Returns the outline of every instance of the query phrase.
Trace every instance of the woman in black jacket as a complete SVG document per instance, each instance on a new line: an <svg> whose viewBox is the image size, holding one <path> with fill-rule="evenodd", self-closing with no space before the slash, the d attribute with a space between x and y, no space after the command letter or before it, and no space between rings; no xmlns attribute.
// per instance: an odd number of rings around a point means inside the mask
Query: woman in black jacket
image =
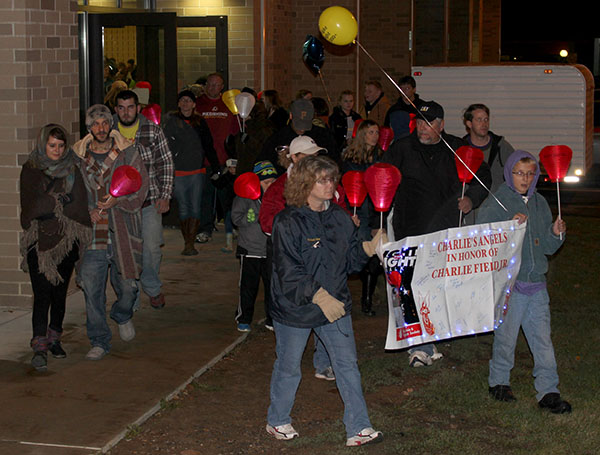
<svg viewBox="0 0 600 455"><path fill-rule="evenodd" d="M21 223L23 230L20 241L24 270L29 272L34 296L32 317L33 333L31 343L34 353L31 363L35 369L42 371L47 369L47 350L56 358L63 358L67 355L61 345L61 339L68 286L76 262L91 239L91 223L87 206L87 193L78 165L79 160L67 143L67 133L61 125L47 124L39 133L36 145L22 169L20 179Z"/></svg>
<svg viewBox="0 0 600 455"><path fill-rule="evenodd" d="M337 386L345 406L344 419L347 436L346 446L356 446L382 440L382 434L371 427L362 391L351 318L351 297L347 282L347 275L362 268L370 256L374 255L376 246L383 236L381 232L371 241L360 244L352 218L340 207L331 203L339 178L338 166L328 157L310 156L300 161L289 175L284 193L288 207L275 217L273 232L273 250L272 301L271 315L275 329L277 358L273 368L268 416L267 432L277 439L286 440L296 438L298 434L291 424L291 413L301 376L301 359L312 330L321 339L330 356Z"/></svg>
<svg viewBox="0 0 600 455"><path fill-rule="evenodd" d="M178 94L178 110L169 114L163 118L162 127L172 153L175 169L174 189L173 193L178 205L180 226L184 240L184 248L181 254L187 256L199 254L194 245L195 238L200 222L202 193L207 175L207 171L205 167L205 158L210 163L214 175L218 174L220 169L211 134L207 124L203 117L195 112L195 94L189 90L184 90Z"/></svg>

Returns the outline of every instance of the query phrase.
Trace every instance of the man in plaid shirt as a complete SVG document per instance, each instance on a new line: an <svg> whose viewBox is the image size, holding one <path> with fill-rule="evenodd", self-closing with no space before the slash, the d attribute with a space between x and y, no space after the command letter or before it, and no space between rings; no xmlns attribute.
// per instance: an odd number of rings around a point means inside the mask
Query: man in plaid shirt
<svg viewBox="0 0 600 455"><path fill-rule="evenodd" d="M163 243L162 214L168 211L172 194L174 175L174 169L172 155L165 137L161 128L148 120L140 114L141 108L137 94L129 89L119 93L116 98L116 113L114 117L114 128L119 130L122 135L134 144L139 152L149 174L149 191L142 209L143 261L143 268L140 280L144 291L150 298L151 306L156 309L162 308L165 304L165 297L161 291L162 283L159 277L160 265L162 257L161 247ZM134 308L139 306L139 295Z"/></svg>

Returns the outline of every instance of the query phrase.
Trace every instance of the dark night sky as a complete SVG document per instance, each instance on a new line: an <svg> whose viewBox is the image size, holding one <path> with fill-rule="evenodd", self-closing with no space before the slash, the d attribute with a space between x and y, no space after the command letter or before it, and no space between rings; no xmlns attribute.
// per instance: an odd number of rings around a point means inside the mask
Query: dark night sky
<svg viewBox="0 0 600 455"><path fill-rule="evenodd" d="M592 69L593 63L593 48L594 38L600 38L600 20L593 2L583 2L571 1L575 8L568 8L566 2L558 4L553 2L525 1L508 0L502 2L502 55L517 56L526 61L552 61L560 48L567 47L570 53L577 52L578 63L582 63Z"/></svg>

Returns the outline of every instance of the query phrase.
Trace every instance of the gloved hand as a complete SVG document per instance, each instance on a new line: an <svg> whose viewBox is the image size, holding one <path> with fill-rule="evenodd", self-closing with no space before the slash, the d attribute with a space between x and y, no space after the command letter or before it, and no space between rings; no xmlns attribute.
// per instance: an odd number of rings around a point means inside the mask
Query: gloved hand
<svg viewBox="0 0 600 455"><path fill-rule="evenodd" d="M369 257L374 256L376 252L376 248L380 243L384 244L389 242L386 232L382 229L379 229L375 235L372 240L363 242L362 245L365 252Z"/></svg>
<svg viewBox="0 0 600 455"><path fill-rule="evenodd" d="M252 223L256 222L257 216L256 218L256 213L253 208L249 208L251 209L248 209L246 219L248 223Z"/></svg>
<svg viewBox="0 0 600 455"><path fill-rule="evenodd" d="M313 297L313 303L319 306L321 310L324 314L329 322L333 323L338 319L345 315L344 303L338 300L329 294L325 289L321 287L315 294Z"/></svg>
<svg viewBox="0 0 600 455"><path fill-rule="evenodd" d="M72 202L72 195L71 193L65 194L66 193L62 193L57 196L59 202L64 206Z"/></svg>

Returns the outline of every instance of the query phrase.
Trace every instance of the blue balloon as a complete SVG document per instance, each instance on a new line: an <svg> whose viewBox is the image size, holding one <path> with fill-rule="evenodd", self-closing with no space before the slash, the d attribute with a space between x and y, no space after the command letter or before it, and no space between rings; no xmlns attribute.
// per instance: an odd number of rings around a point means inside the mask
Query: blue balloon
<svg viewBox="0 0 600 455"><path fill-rule="evenodd" d="M324 63L325 58L323 45L318 39L311 35L307 35L306 39L303 45L303 59L305 63L308 67L315 75L319 74L320 70Z"/></svg>

